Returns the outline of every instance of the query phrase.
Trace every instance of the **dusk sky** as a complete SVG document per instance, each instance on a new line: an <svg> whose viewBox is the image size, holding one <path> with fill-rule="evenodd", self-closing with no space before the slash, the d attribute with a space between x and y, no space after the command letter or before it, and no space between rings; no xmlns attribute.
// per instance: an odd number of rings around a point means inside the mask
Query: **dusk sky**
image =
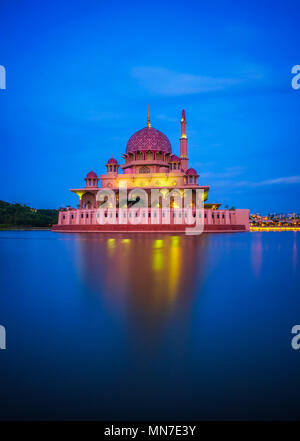
<svg viewBox="0 0 300 441"><path fill-rule="evenodd" d="M27 1L1 0L0 5L0 64L6 68L6 90L0 90L1 161L0 170L1 200L26 204L36 208L55 208L69 204L76 207L79 199L68 190L83 186L85 175L92 169L100 174L105 172L105 164L112 155L120 162L130 135L146 126L148 104L150 104L152 126L166 134L171 142L173 151L179 155L180 118L182 109L186 109L189 162L200 174L199 184L211 185L208 202L219 202L240 208L250 208L251 212L300 212L300 152L300 89L294 90L291 85L293 65L300 65L300 3L296 1L131 1L74 0L70 1Z"/></svg>

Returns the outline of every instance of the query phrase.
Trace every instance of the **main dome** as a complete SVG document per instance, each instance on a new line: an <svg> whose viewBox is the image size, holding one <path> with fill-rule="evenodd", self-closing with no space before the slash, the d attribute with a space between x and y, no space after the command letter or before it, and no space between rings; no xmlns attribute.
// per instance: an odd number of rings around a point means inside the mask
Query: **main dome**
<svg viewBox="0 0 300 441"><path fill-rule="evenodd" d="M163 133L156 129L152 127L145 127L132 135L129 140L126 147L126 153L141 151L149 151L147 150L156 151L160 151L166 153L171 153L171 145L169 140Z"/></svg>

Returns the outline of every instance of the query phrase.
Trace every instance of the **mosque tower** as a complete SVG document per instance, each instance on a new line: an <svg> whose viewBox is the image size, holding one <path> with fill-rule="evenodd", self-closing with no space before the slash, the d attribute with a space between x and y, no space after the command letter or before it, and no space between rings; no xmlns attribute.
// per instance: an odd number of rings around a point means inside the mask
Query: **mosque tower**
<svg viewBox="0 0 300 441"><path fill-rule="evenodd" d="M183 108L182 112L181 123L181 128L180 147L180 154L182 170L185 172L188 170L188 164L187 149L187 145L186 126L185 111Z"/></svg>

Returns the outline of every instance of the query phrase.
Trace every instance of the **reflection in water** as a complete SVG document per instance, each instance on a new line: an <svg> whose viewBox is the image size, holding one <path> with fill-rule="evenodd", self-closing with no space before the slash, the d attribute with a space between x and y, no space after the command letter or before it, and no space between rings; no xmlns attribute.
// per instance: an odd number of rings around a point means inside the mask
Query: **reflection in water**
<svg viewBox="0 0 300 441"><path fill-rule="evenodd" d="M262 234L261 232L257 232L253 238L252 244L251 257L253 272L257 280L260 276L262 265L262 258L263 258L262 254L263 250L262 245Z"/></svg>
<svg viewBox="0 0 300 441"><path fill-rule="evenodd" d="M178 236L161 236L157 237L141 235L136 235L129 238L121 235L113 237L91 235L80 235L78 242L79 270L84 279L89 285L93 292L105 297L111 308L118 308L129 320L132 327L136 326L145 331L145 335L157 333L174 308L189 309L195 291L196 275L199 291L199 278L201 286L201 275L205 270L205 248L202 243L207 240L205 236L198 237Z"/></svg>
<svg viewBox="0 0 300 441"><path fill-rule="evenodd" d="M176 293L176 291L181 272L181 262L182 262L181 258L180 237L172 236L171 239L171 243L169 260L170 264L169 273L169 293L172 300Z"/></svg>
<svg viewBox="0 0 300 441"><path fill-rule="evenodd" d="M296 271L297 267L297 232L294 232L293 247L293 270Z"/></svg>
<svg viewBox="0 0 300 441"><path fill-rule="evenodd" d="M0 319L10 332L11 349L1 355L0 374L5 381L0 382L1 410L0 419L41 419L162 420L215 420L299 419L300 367L300 353L291 349L291 327L299 322L300 298L300 274L296 240L300 240L299 232L262 232L208 235L197 237L155 234L115 235L52 233L48 231L12 232L0 232L0 276L2 289L0 299ZM19 277L11 277L13 270Z"/></svg>

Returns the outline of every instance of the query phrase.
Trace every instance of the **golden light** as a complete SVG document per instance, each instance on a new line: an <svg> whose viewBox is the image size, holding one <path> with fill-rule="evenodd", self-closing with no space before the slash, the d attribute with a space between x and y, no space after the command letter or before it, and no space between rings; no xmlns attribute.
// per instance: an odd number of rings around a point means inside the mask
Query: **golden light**
<svg viewBox="0 0 300 441"><path fill-rule="evenodd" d="M153 254L152 259L153 257L152 263L152 267L154 271L161 271L163 268L163 248L162 246L158 246L154 244L153 250ZM161 242L163 241L159 241L157 242Z"/></svg>
<svg viewBox="0 0 300 441"><path fill-rule="evenodd" d="M172 300L176 294L178 290L179 282L180 278L181 262L181 257L180 236L171 236L170 240L170 244L169 267L169 290Z"/></svg>
<svg viewBox="0 0 300 441"><path fill-rule="evenodd" d="M113 238L109 238L107 241L107 245L109 249L110 247L110 249L115 247L115 242L117 241Z"/></svg>
<svg viewBox="0 0 300 441"><path fill-rule="evenodd" d="M153 248L162 248L163 246L163 240L154 240Z"/></svg>
<svg viewBox="0 0 300 441"><path fill-rule="evenodd" d="M171 246L175 246L179 245L180 240L180 236L171 236Z"/></svg>
<svg viewBox="0 0 300 441"><path fill-rule="evenodd" d="M122 241L121 242L125 244L129 244L131 240L132 239L122 239Z"/></svg>
<svg viewBox="0 0 300 441"><path fill-rule="evenodd" d="M74 193L78 195L80 200L82 199L82 196L87 192L85 191L75 191Z"/></svg>

